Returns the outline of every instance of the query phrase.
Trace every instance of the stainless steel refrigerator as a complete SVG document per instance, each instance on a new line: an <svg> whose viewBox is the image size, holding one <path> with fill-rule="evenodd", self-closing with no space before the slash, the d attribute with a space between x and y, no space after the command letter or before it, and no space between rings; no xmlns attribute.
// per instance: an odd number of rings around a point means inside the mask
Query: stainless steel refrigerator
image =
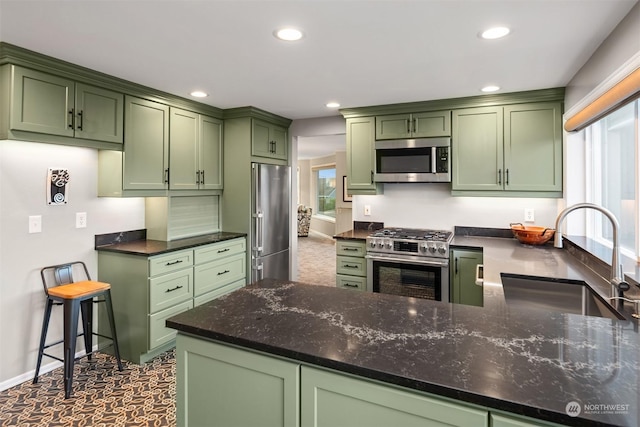
<svg viewBox="0 0 640 427"><path fill-rule="evenodd" d="M290 220L290 204L291 170L289 166L285 166L256 163L252 163L252 220L251 243L252 263L251 282L265 278L272 278L284 280L289 280L289 238L291 225Z"/></svg>

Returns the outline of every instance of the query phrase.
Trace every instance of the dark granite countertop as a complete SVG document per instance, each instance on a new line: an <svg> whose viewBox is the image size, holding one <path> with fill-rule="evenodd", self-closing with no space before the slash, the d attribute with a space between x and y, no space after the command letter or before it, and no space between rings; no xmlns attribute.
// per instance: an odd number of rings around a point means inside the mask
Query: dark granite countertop
<svg viewBox="0 0 640 427"><path fill-rule="evenodd" d="M242 237L246 237L246 233L224 232L218 232L209 234L192 237L169 241L152 240L143 238L130 241L118 241L118 236L123 233L114 233L115 238L108 242L102 244L96 243L95 250L100 251L115 252L134 255L147 256L157 255L223 241Z"/></svg>
<svg viewBox="0 0 640 427"><path fill-rule="evenodd" d="M336 239L351 240L360 240L364 241L373 231L369 230L353 229L348 231L334 235L333 237Z"/></svg>
<svg viewBox="0 0 640 427"><path fill-rule="evenodd" d="M605 425L638 426L640 421L640 336L637 323L577 315L521 309L510 311L506 305L483 308L373 293L351 292L336 288L300 284L295 282L263 280L169 319L166 325L185 333L234 344L300 361L504 411L559 423L578 426ZM565 410L571 402L577 402L582 410L577 417L570 417ZM526 264L528 259L519 255L529 248L512 248L519 262Z"/></svg>

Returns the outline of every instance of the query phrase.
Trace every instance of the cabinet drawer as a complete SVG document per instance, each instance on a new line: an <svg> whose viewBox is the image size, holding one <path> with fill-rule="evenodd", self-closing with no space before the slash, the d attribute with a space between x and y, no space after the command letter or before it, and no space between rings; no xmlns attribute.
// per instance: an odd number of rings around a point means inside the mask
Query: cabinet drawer
<svg viewBox="0 0 640 427"><path fill-rule="evenodd" d="M149 316L149 350L175 339L178 330L166 327L165 323L168 318L193 308L193 300L190 300Z"/></svg>
<svg viewBox="0 0 640 427"><path fill-rule="evenodd" d="M366 254L366 245L364 241L344 240L337 240L336 245L336 251L337 255L353 256L358 257L364 257Z"/></svg>
<svg viewBox="0 0 640 427"><path fill-rule="evenodd" d="M366 291L366 277L355 276L341 275L336 275L336 287L340 288L347 289L362 291Z"/></svg>
<svg viewBox="0 0 640 427"><path fill-rule="evenodd" d="M360 258L344 256L337 256L336 266L336 270L337 274L353 275L358 276L366 276L366 262L365 258Z"/></svg>
<svg viewBox="0 0 640 427"><path fill-rule="evenodd" d="M214 290L207 293L194 298L194 307L196 307L210 301L234 291L245 286L245 278L237 281L220 287Z"/></svg>
<svg viewBox="0 0 640 427"><path fill-rule="evenodd" d="M149 293L150 304L149 308L151 313L155 313L192 298L193 294L193 269L189 268L157 277L149 279L150 288Z"/></svg>
<svg viewBox="0 0 640 427"><path fill-rule="evenodd" d="M193 250L172 252L168 254L151 257L149 259L149 275L151 277L185 268L193 265Z"/></svg>
<svg viewBox="0 0 640 427"><path fill-rule="evenodd" d="M194 295L198 296L222 287L230 283L245 279L246 275L246 265L245 252L216 261L196 266L194 269L195 273L195 284Z"/></svg>
<svg viewBox="0 0 640 427"><path fill-rule="evenodd" d="M197 248L194 250L195 264L199 264L217 260L223 257L227 257L233 255L246 252L246 239L241 238L208 245Z"/></svg>

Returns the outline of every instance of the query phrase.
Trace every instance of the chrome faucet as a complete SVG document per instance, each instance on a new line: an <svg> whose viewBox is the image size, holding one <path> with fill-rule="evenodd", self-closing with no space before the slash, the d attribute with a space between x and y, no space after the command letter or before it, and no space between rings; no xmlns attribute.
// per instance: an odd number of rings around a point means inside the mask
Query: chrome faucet
<svg viewBox="0 0 640 427"><path fill-rule="evenodd" d="M611 289L611 300L618 300L619 306L622 304L623 292L630 289L630 285L624 281L624 276L622 266L620 262L619 231L620 226L618 221L615 217L612 212L601 206L590 203L579 203L563 210L557 217L555 227L556 231L554 241L554 246L558 248L563 248L562 235L559 229L566 216L571 212L578 209L594 209L604 214L611 222L613 230L613 246L611 266L611 275L610 279Z"/></svg>

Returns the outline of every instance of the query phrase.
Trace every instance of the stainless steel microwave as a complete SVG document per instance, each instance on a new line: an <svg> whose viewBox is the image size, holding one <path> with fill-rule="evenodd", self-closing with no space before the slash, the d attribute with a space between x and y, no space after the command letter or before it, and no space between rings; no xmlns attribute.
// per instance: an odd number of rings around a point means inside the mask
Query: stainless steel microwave
<svg viewBox="0 0 640 427"><path fill-rule="evenodd" d="M419 139L385 140L375 141L376 165L375 182L451 182L451 161L450 154L451 138L424 138Z"/></svg>

